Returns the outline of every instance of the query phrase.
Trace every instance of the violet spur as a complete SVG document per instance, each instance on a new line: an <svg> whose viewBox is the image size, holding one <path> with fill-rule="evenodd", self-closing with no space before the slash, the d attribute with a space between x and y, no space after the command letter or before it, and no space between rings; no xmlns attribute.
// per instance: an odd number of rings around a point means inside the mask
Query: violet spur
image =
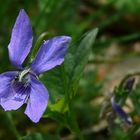
<svg viewBox="0 0 140 140"><path fill-rule="evenodd" d="M32 46L33 37L32 28L28 17L26 13L23 9L21 9L17 18L15 24L13 28L10 42L8 46L9 56L11 62L14 67L21 69L18 71L11 71L0 74L0 104L3 108L5 111L16 110L22 106L23 104L27 102L27 106L25 110L25 114L35 123L39 122L39 121L43 114L46 108L48 103L49 95L48 91L44 85L38 80L39 75L53 68L58 65L62 64L69 44L71 40L71 37L67 36L61 36L55 37L44 42L41 46L34 60L30 66L31 67L27 67L23 68L22 65L23 63L30 51Z"/></svg>

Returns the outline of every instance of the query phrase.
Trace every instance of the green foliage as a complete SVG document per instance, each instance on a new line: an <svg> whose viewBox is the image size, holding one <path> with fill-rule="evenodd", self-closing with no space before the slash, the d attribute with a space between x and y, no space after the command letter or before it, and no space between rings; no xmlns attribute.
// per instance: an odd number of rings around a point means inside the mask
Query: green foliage
<svg viewBox="0 0 140 140"><path fill-rule="evenodd" d="M31 134L27 136L26 136L21 140L60 140L59 136L49 135L50 134L46 135L47 134L34 133L36 134Z"/></svg>
<svg viewBox="0 0 140 140"><path fill-rule="evenodd" d="M88 60L88 56L95 39L97 33L97 29L94 29L85 35L85 36L79 44L75 45L71 45L66 55L65 60L63 65L58 67L47 73L41 78L42 80L47 86L50 92L50 98L52 102L50 103L58 103L59 105L54 105L59 108L57 109L60 110L60 102L64 102L62 108L63 111L65 107L66 107L72 98L75 94L78 87L78 83L83 72L85 66ZM60 101L61 99L65 101ZM53 107L49 106L53 109Z"/></svg>
<svg viewBox="0 0 140 140"><path fill-rule="evenodd" d="M140 99L139 101L140 97L140 93L139 95L140 91L140 84L139 82L136 86L136 88L132 93L130 96L134 105L135 109L134 107L133 115L137 115L135 114L140 115L139 105L140 103Z"/></svg>
<svg viewBox="0 0 140 140"><path fill-rule="evenodd" d="M118 9L123 11L126 12L138 14L136 13L140 12L140 1L138 0L116 0L115 5L117 9L118 7Z"/></svg>
<svg viewBox="0 0 140 140"><path fill-rule="evenodd" d="M130 99L133 105L133 110L130 106L129 114L135 123L131 126L127 127L122 123L115 125L110 133L108 125L102 127L103 123L106 119L106 116L99 118L100 111L107 94L113 90L112 84L119 77L120 79L126 76L130 72L135 73L136 70L139 71L139 63L135 63L140 59L139 46L140 30L139 26L140 22L139 14L140 10L140 0L106 0L102 1L82 0L15 0L5 0L0 2L0 72L15 70L11 65L8 56L8 51L7 47L9 42L10 34L17 15L20 9L24 8L28 14L33 27L34 37L33 49L30 56L25 63L34 58L38 49L44 40L53 36L64 35L68 35L72 37L72 42L65 57L65 60L63 64L40 76L40 80L44 83L48 90L50 95L49 104L43 117L38 124L34 124L27 118L23 114L26 105L16 111L5 113L1 108L0 113L1 126L0 124L0 139L9 140L17 139L20 140L58 140L62 139L66 140L71 139L71 140L75 139L84 140L83 136L88 140L94 139L101 140L119 140L126 140L135 139L134 137L140 126L140 111L139 107L140 103L139 99L140 95L140 84L138 82L131 93L127 94L123 91L121 86L117 84L114 90L118 101L120 101L122 106L126 105L126 99ZM117 68L121 65L129 68L127 70L122 67L120 71ZM98 29L92 29L98 27L100 31L96 40L95 39ZM118 76L118 77L113 73L114 69L117 69ZM129 66L133 61L135 65ZM113 111L110 107L108 111ZM110 55L110 53L115 51L116 52ZM106 101L110 103L110 99ZM120 72L125 71L123 74ZM131 68L136 67L136 69Z"/></svg>

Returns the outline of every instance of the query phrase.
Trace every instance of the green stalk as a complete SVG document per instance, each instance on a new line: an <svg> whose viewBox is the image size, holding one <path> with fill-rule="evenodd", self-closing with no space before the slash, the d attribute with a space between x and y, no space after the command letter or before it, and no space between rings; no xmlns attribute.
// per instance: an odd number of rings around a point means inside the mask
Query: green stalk
<svg viewBox="0 0 140 140"><path fill-rule="evenodd" d="M17 130L14 123L13 122L12 116L11 113L7 112L5 113L8 121L8 123L11 127L11 131L13 132L17 139L18 140L22 140L20 135Z"/></svg>
<svg viewBox="0 0 140 140"><path fill-rule="evenodd" d="M50 34L47 32L45 32L41 34L37 40L35 44L33 49L32 50L30 60L31 63L33 58L34 60L34 56L35 57L37 52L39 48L43 42L43 41L47 40L46 39Z"/></svg>

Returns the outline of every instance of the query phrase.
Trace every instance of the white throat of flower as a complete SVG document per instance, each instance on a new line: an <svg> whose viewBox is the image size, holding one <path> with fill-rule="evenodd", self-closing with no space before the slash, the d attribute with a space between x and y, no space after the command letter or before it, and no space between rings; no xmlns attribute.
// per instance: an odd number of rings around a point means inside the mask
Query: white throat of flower
<svg viewBox="0 0 140 140"><path fill-rule="evenodd" d="M22 78L30 71L30 68L23 70L19 75L19 82L22 82Z"/></svg>

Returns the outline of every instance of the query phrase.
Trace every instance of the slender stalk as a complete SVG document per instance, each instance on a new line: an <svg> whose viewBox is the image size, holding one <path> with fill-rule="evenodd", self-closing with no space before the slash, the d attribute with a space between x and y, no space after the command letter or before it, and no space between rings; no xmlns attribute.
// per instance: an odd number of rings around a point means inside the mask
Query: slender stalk
<svg viewBox="0 0 140 140"><path fill-rule="evenodd" d="M31 62L32 60L32 58L34 58L40 46L45 39L46 41L46 39L50 34L47 32L45 32L41 34L37 40L35 44L33 50L32 48L31 56L29 61Z"/></svg>
<svg viewBox="0 0 140 140"><path fill-rule="evenodd" d="M124 77L121 82L119 86L120 89L122 89L125 82L131 77L136 76L140 76L140 72L134 72L136 73L129 74Z"/></svg>
<svg viewBox="0 0 140 140"><path fill-rule="evenodd" d="M11 130L14 134L15 135L17 140L22 140L19 133L18 132L13 122L13 121L11 113L7 112L5 113L9 124L11 126Z"/></svg>
<svg viewBox="0 0 140 140"><path fill-rule="evenodd" d="M68 89L68 84L66 76L64 64L63 66L62 64L61 68L61 72L63 80L63 83L65 96L63 104L61 108L61 112L63 112L68 102L68 97L69 93L67 92L70 92L66 89Z"/></svg>

